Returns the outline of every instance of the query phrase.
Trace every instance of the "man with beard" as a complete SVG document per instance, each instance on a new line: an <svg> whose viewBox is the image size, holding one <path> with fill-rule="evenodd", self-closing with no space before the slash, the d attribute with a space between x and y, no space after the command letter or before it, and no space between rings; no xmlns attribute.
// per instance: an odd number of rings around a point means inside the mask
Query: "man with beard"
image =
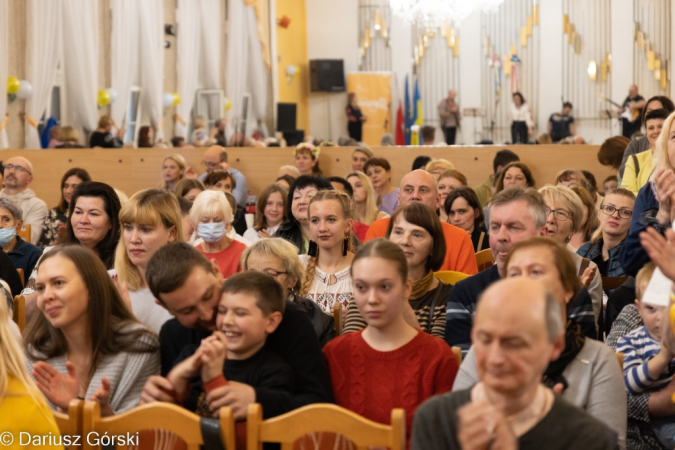
<svg viewBox="0 0 675 450"><path fill-rule="evenodd" d="M48 212L47 204L42 200L36 197L35 192L28 187L33 180L33 166L26 158L20 157L12 157L7 162L4 169L4 189L0 191L0 198L6 198L20 208L23 214L24 224L31 226L31 243L38 243L41 234L43 222Z"/></svg>

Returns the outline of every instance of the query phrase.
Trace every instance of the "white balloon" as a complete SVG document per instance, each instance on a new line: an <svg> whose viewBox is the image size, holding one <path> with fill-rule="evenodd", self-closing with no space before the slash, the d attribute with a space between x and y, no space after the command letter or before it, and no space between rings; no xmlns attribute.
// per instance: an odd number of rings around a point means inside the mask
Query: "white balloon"
<svg viewBox="0 0 675 450"><path fill-rule="evenodd" d="M32 93L32 87L31 83L25 80L20 80L20 83L18 91L16 93L17 98L22 99L27 99L31 97Z"/></svg>
<svg viewBox="0 0 675 450"><path fill-rule="evenodd" d="M162 97L162 101L163 107L167 108L173 105L174 99L173 93L165 92Z"/></svg>
<svg viewBox="0 0 675 450"><path fill-rule="evenodd" d="M107 88L106 91L108 92L110 99L110 103L112 103L116 101L118 97L118 95L117 91L113 88Z"/></svg>
<svg viewBox="0 0 675 450"><path fill-rule="evenodd" d="M295 75L297 72L297 67L294 65L290 65L286 67L286 75L291 76Z"/></svg>

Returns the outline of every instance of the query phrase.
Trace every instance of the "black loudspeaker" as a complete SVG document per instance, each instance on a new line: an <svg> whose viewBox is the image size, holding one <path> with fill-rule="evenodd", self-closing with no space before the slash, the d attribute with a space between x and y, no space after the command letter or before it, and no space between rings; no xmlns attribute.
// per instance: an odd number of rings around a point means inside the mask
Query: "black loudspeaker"
<svg viewBox="0 0 675 450"><path fill-rule="evenodd" d="M304 130L287 130L283 132L284 138L288 147L294 147L299 144L303 142L304 138Z"/></svg>
<svg viewBox="0 0 675 450"><path fill-rule="evenodd" d="M277 103L277 131L288 131L296 129L296 115L297 105L294 103Z"/></svg>
<svg viewBox="0 0 675 450"><path fill-rule="evenodd" d="M346 90L343 60L310 60L310 83L312 92L343 92Z"/></svg>

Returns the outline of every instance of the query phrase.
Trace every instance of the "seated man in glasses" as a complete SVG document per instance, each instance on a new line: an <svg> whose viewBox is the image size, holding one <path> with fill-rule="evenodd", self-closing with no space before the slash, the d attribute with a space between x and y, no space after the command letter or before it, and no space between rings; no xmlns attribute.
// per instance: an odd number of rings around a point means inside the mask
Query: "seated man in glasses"
<svg viewBox="0 0 675 450"><path fill-rule="evenodd" d="M22 210L24 225L31 225L31 243L37 243L40 237L44 220L48 212L47 204L42 200L36 197L35 192L28 187L33 180L33 167L30 161L22 157L12 157L7 162L4 169L4 188L0 192L0 198L6 198Z"/></svg>
<svg viewBox="0 0 675 450"><path fill-rule="evenodd" d="M245 176L239 171L228 164L228 155L224 147L215 145L208 148L204 154L202 165L207 171L199 176L199 180L203 182L208 174L219 171L227 171L232 174L235 186L231 192L239 206L245 207L247 202L248 194L247 184Z"/></svg>
<svg viewBox="0 0 675 450"><path fill-rule="evenodd" d="M635 196L631 191L624 188L618 188L613 190L604 197L598 215L600 226L591 237L591 241L584 244L578 249L577 254L596 263L601 276L614 277L627 276L620 263L619 254L629 230L635 200Z"/></svg>

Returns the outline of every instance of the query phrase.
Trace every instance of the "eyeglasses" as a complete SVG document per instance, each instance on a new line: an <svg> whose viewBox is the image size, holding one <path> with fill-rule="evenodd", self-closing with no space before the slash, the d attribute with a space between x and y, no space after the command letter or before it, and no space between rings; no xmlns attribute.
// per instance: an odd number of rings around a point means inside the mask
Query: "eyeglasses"
<svg viewBox="0 0 675 450"><path fill-rule="evenodd" d="M550 215L548 214L553 214L555 219L558 220L563 221L567 220L571 218L572 214L563 210L559 209L553 209L547 208L547 211L546 216Z"/></svg>
<svg viewBox="0 0 675 450"><path fill-rule="evenodd" d="M211 162L201 161L201 165L207 168L213 168L218 166L219 164L220 163L215 163Z"/></svg>
<svg viewBox="0 0 675 450"><path fill-rule="evenodd" d="M32 175L30 171L24 167L19 165L8 164L5 166L5 170L9 171L14 170L16 170L16 172L23 173L27 173L30 175Z"/></svg>
<svg viewBox="0 0 675 450"><path fill-rule="evenodd" d="M602 204L601 209L603 213L609 216L611 216L616 212L618 211L619 215L619 217L627 219L631 218L633 213L631 210L622 208L623 209L618 209L615 207L611 205L603 205Z"/></svg>

